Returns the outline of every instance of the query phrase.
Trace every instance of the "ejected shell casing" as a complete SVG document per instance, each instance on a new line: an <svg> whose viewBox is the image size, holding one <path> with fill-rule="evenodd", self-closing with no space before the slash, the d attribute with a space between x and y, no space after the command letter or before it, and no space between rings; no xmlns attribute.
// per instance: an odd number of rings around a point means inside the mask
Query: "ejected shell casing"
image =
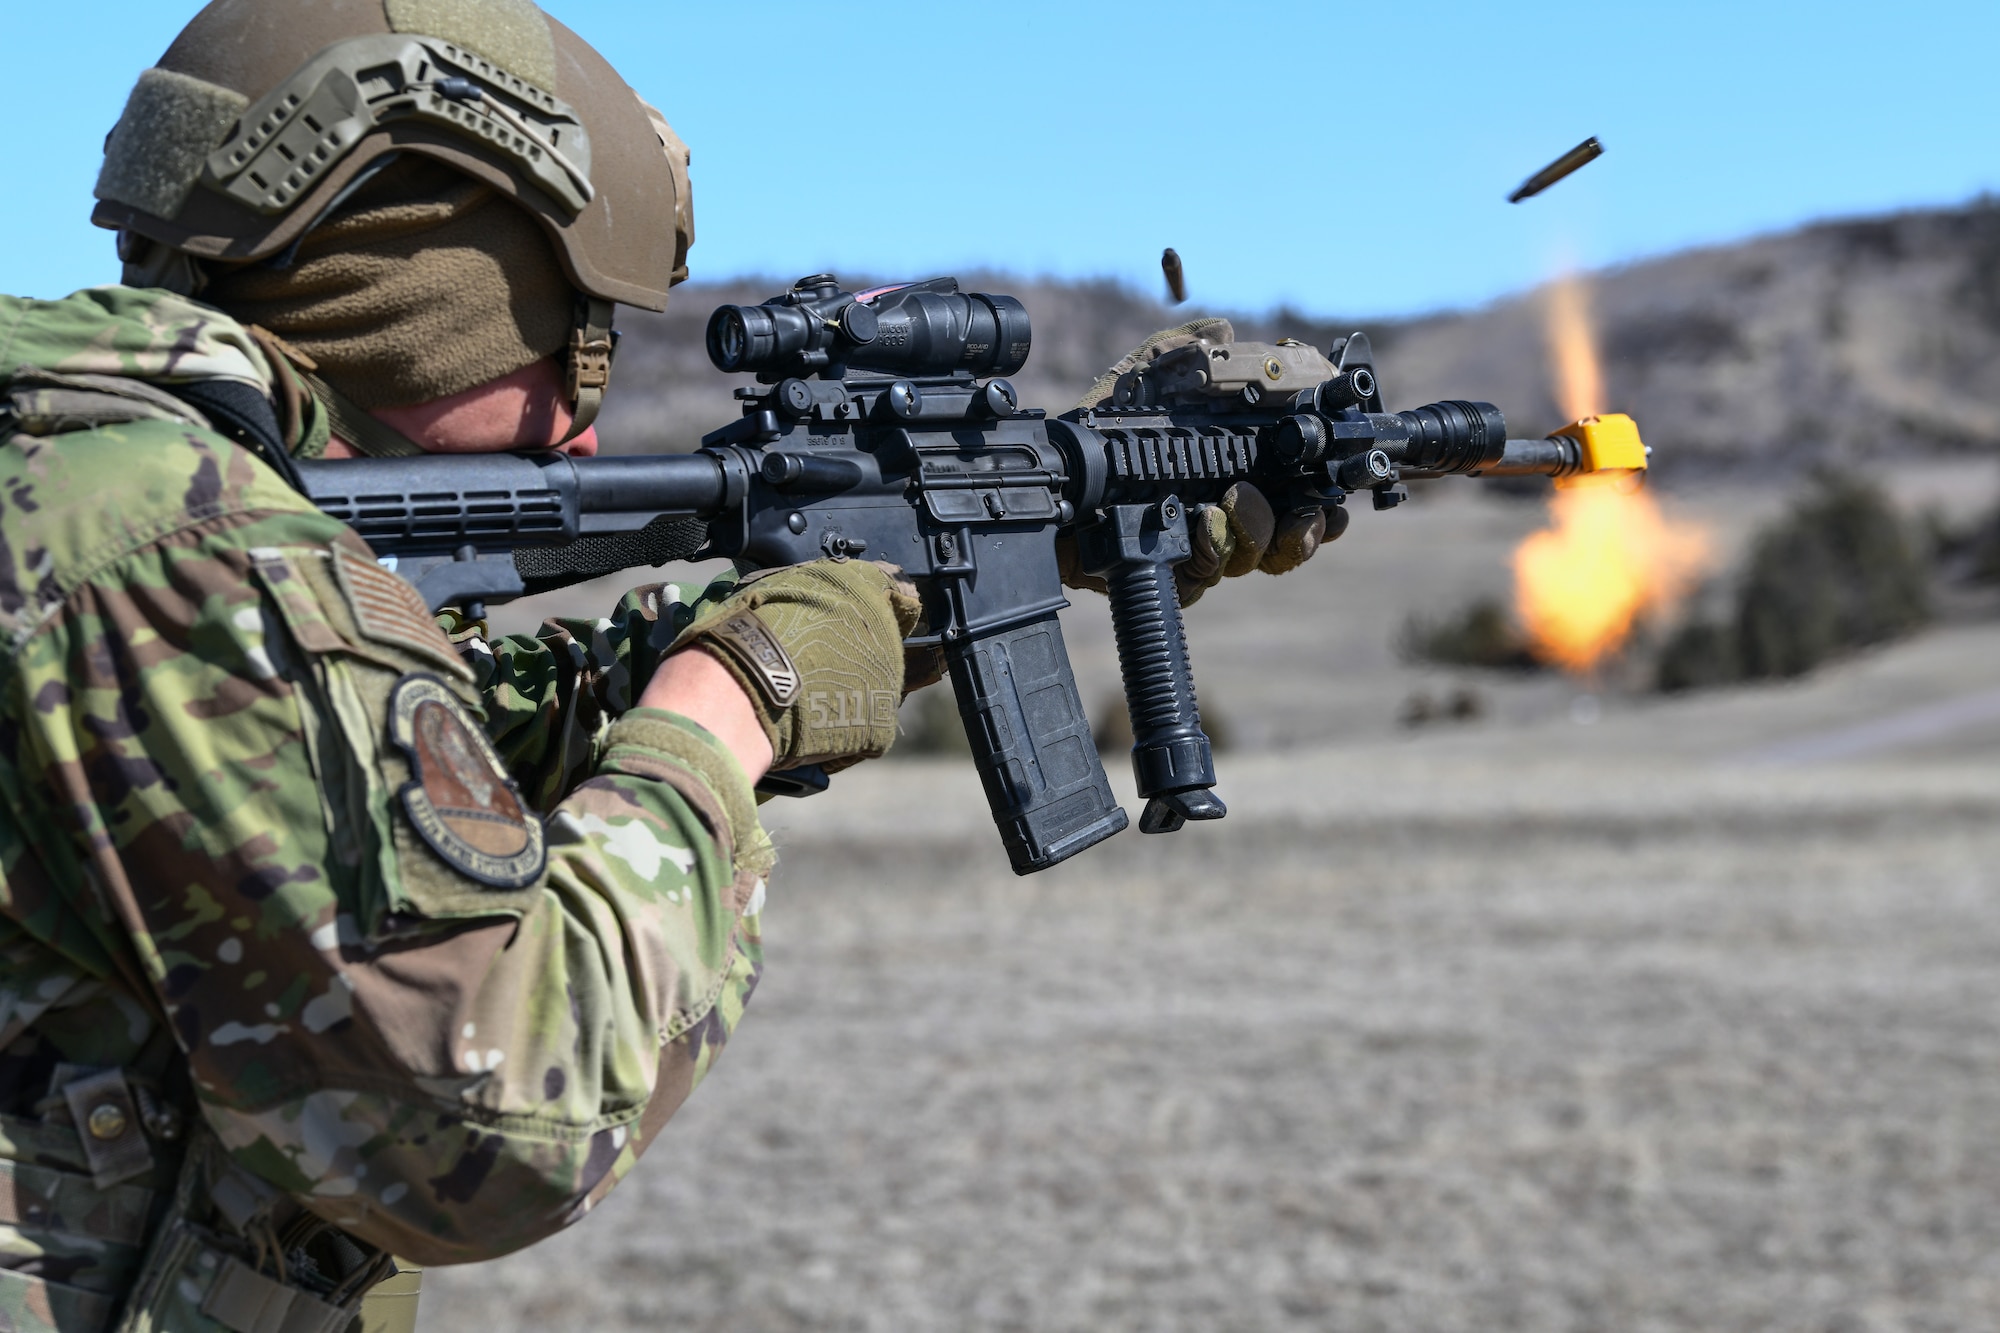
<svg viewBox="0 0 2000 1333"><path fill-rule="evenodd" d="M1605 149L1595 136L1589 138L1530 177L1508 197L1510 203L1518 203L1543 191L1602 154Z"/></svg>
<svg viewBox="0 0 2000 1333"><path fill-rule="evenodd" d="M1184 272L1181 259L1173 248L1167 247L1161 257L1161 267L1172 303L1176 305L1183 303L1187 298Z"/></svg>

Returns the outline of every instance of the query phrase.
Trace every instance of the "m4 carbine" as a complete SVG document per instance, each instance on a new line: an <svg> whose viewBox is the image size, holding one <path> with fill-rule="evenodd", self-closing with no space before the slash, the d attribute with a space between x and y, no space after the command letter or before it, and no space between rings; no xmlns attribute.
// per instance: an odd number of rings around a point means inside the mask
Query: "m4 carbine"
<svg viewBox="0 0 2000 1333"><path fill-rule="evenodd" d="M1105 579L1134 737L1132 758L1148 834L1225 815L1199 713L1171 566L1190 555L1189 509L1218 502L1236 482L1255 483L1281 513L1325 509L1331 532L1345 526L1348 496L1368 492L1378 510L1400 501L1403 478L1570 474L1645 467L1645 449L1628 417L1590 418L1549 439L1509 440L1501 413L1489 404L1449 400L1401 413L1384 412L1366 337L1353 334L1324 357L1303 343L1194 343L1120 379L1109 403L1054 418L1021 406L1007 376L1025 364L1031 342L1027 311L1011 296L961 292L952 278L849 294L823 274L760 306L718 308L707 327L710 358L725 373L755 372L762 388L738 390L744 413L689 454L571 459L560 454L439 456L301 463L298 470L318 507L352 526L436 606L492 603L667 559L724 556L746 571L827 557L883 559L904 569L924 595L928 629L910 644L941 647L993 815L1015 871L1040 871L1123 829L1074 680L1056 614L1067 604L1058 571L1057 539L1074 540L1082 569ZM826 784L815 770L770 775L769 788L803 795Z"/></svg>

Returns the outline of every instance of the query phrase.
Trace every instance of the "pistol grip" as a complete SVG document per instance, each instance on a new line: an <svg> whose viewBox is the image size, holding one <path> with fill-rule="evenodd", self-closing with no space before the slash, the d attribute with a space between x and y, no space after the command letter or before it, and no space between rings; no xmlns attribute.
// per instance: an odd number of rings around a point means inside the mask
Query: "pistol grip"
<svg viewBox="0 0 2000 1333"><path fill-rule="evenodd" d="M1051 615L974 639L947 643L946 659L963 723L991 810L1014 871L1023 875L1042 870L1124 829L1129 820L1112 795L1082 707L1057 618Z"/></svg>

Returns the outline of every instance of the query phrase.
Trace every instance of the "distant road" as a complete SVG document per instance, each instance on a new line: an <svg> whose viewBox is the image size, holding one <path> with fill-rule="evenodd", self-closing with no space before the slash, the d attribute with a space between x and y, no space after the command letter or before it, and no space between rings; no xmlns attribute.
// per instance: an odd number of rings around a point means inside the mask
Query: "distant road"
<svg viewBox="0 0 2000 1333"><path fill-rule="evenodd" d="M1818 732L1731 755L1731 762L1758 764L1789 765L1853 758L1946 737L1960 728L2000 719L2000 687L1903 711L1855 725Z"/></svg>

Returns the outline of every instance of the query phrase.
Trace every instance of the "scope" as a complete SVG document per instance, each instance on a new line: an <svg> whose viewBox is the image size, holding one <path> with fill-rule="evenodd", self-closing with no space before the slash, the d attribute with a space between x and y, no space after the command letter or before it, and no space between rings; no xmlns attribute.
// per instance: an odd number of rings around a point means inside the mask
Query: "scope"
<svg viewBox="0 0 2000 1333"><path fill-rule="evenodd" d="M711 362L724 373L754 373L765 383L816 373L836 379L851 370L896 377L935 378L959 374L981 376L1014 374L1025 364L1032 341L1027 311L1011 296L960 292L955 278L942 278L851 293L843 292L832 274L802 278L788 293L754 306L723 305L712 313L705 336Z"/></svg>

